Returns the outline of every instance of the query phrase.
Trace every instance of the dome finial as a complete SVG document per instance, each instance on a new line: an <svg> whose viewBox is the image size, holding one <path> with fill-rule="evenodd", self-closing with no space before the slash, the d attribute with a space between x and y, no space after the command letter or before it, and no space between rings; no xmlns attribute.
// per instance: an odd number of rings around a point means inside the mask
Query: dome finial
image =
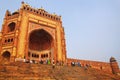
<svg viewBox="0 0 120 80"><path fill-rule="evenodd" d="M43 10L45 9L41 6L41 8L39 9Z"/></svg>
<svg viewBox="0 0 120 80"><path fill-rule="evenodd" d="M23 4L24 4L24 1L20 2Z"/></svg>

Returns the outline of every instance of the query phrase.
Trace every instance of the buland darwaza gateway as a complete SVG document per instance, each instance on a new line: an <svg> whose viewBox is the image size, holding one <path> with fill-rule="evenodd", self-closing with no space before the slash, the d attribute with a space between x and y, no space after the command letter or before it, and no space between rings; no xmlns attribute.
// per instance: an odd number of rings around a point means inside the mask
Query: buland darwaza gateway
<svg viewBox="0 0 120 80"><path fill-rule="evenodd" d="M35 9L31 7L23 2L22 3L21 8L17 11L16 11L11 14L7 9L5 16L2 27L2 34L0 35L2 38L0 41L0 43L2 43L0 47L0 54L5 58L11 61L14 61L16 57L17 58L24 58L26 59L38 61L42 59L43 60L50 59L50 60L54 59L55 61L59 61L66 62L66 48L64 34L64 29L62 26L61 16L57 16L56 14L50 14L42 8L38 9Z"/></svg>
<svg viewBox="0 0 120 80"><path fill-rule="evenodd" d="M16 59L35 60L33 61L38 62L41 60L45 61L46 60L50 60L52 64L53 59L55 63L60 62L58 63L63 63L66 65L70 65L72 61L73 62L80 62L82 66L88 64L93 68L99 69L105 71L112 73L111 72L115 74L120 72L119 69L118 65L115 59L116 58L111 57L110 59L110 63L106 62L102 62L85 60L75 59L67 58L66 51L66 47L64 29L62 23L61 16L59 16L55 14L51 14L46 11L42 8L38 9L35 9L28 5L23 2L22 1L21 7L20 9L12 13L11 12L7 10L5 15L4 20L2 25L2 29L0 33L0 63L11 62L15 62Z"/></svg>

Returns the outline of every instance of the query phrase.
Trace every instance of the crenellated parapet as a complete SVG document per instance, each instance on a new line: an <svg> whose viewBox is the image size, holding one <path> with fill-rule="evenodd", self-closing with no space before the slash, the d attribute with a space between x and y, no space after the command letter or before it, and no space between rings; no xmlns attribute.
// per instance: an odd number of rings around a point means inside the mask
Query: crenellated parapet
<svg viewBox="0 0 120 80"><path fill-rule="evenodd" d="M19 9L24 10L31 13L42 16L42 17L50 19L57 21L61 21L61 16L59 16L55 14L51 14L46 11L42 8L37 9L33 8L29 5L23 2L22 3L21 8Z"/></svg>
<svg viewBox="0 0 120 80"><path fill-rule="evenodd" d="M33 14L46 18L52 20L50 19L57 21L61 21L61 16L56 15L55 13L51 14L44 10L44 8L40 7L42 8L37 9L33 8L29 5L23 2L22 3L20 10L18 10L12 13L8 10L7 10L5 15L5 19L9 19L18 18L19 17L19 13L20 15L22 11L26 11Z"/></svg>

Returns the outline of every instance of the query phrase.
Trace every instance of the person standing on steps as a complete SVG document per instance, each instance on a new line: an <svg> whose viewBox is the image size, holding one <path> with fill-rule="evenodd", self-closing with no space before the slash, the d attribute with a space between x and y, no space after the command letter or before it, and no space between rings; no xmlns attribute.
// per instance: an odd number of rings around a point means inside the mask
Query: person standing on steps
<svg viewBox="0 0 120 80"><path fill-rule="evenodd" d="M50 64L50 60L48 58L48 63L46 64Z"/></svg>
<svg viewBox="0 0 120 80"><path fill-rule="evenodd" d="M55 67L55 63L53 58L52 66L53 70Z"/></svg>

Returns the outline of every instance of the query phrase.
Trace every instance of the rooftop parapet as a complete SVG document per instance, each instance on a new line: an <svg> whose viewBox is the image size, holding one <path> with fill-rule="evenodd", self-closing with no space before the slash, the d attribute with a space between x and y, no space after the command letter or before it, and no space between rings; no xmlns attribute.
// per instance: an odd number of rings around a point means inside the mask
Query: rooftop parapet
<svg viewBox="0 0 120 80"><path fill-rule="evenodd" d="M34 14L42 16L47 18L50 19L58 21L61 21L61 16L59 16L55 14L51 14L46 11L42 8L37 9L33 8L29 5L23 2L22 3L20 10L21 8L21 10L25 10L29 12L34 13Z"/></svg>
<svg viewBox="0 0 120 80"><path fill-rule="evenodd" d="M20 11L21 10L24 10L34 14L39 15L43 17L57 21L61 21L61 16L56 15L55 13L51 14L44 10L42 7L38 9L33 8L29 5L23 2L22 2L20 10L16 10L18 11L16 11L12 13L8 10L6 12L6 19L9 19L14 18L19 16Z"/></svg>

